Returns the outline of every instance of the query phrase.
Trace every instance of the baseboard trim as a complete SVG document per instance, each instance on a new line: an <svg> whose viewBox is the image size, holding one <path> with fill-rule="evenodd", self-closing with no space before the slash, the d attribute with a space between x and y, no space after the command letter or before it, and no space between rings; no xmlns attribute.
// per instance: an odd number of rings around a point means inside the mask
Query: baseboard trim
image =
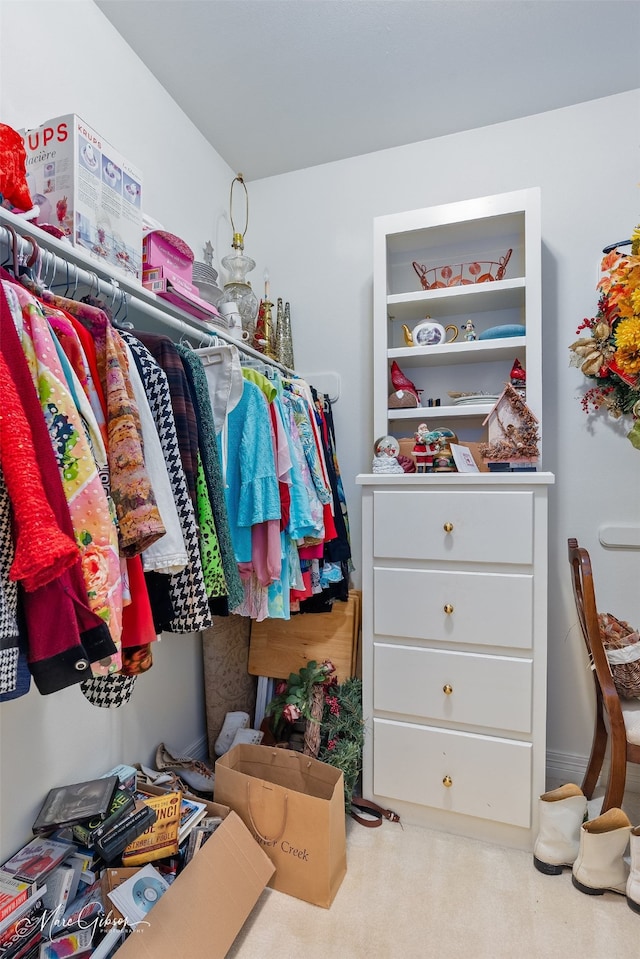
<svg viewBox="0 0 640 959"><path fill-rule="evenodd" d="M182 755L205 762L209 762L208 747L208 741L206 735L200 737L191 744L186 746Z"/></svg>
<svg viewBox="0 0 640 959"><path fill-rule="evenodd" d="M588 757L572 754L548 751L546 758L546 771L547 781L554 783L558 782L563 783L573 782L577 784L581 783L587 768ZM640 766L632 763L627 765L627 771L626 788L629 792L640 793ZM603 782L608 769L608 761L606 757L599 782Z"/></svg>

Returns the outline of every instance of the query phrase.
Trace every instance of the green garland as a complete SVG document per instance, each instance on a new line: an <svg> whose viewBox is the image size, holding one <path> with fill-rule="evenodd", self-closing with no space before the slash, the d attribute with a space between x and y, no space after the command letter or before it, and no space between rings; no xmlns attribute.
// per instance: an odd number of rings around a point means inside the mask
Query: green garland
<svg viewBox="0 0 640 959"><path fill-rule="evenodd" d="M364 723L362 715L362 681L357 678L349 678L341 684L325 684L325 699L322 723L321 740L318 758L324 762L342 770L344 778L345 808L347 813L350 812L353 793L362 768L362 755L364 740Z"/></svg>

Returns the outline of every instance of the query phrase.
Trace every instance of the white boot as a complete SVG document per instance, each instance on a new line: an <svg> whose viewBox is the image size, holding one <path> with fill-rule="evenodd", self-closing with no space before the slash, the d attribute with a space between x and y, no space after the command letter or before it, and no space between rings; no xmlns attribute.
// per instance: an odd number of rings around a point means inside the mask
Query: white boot
<svg viewBox="0 0 640 959"><path fill-rule="evenodd" d="M629 868L623 857L630 838L631 824L627 816L621 809L614 807L595 819L584 824L581 829L579 854L573 866L572 882L583 893L599 896L608 890L625 895L629 872Z"/></svg>
<svg viewBox="0 0 640 959"><path fill-rule="evenodd" d="M640 914L640 825L631 830L630 837L631 868L626 887L626 892L627 902L630 908Z"/></svg>
<svg viewBox="0 0 640 959"><path fill-rule="evenodd" d="M261 744L265 733L261 730L257 730L249 728L241 728L236 731L231 747L241 744L257 745Z"/></svg>
<svg viewBox="0 0 640 959"><path fill-rule="evenodd" d="M249 727L250 723L250 719L249 714L243 711L233 711L226 713L222 728L214 744L214 752L216 756L220 757L224 754L231 748L236 734L239 729Z"/></svg>
<svg viewBox="0 0 640 959"><path fill-rule="evenodd" d="M548 875L559 875L564 867L571 867L578 854L580 838L580 829L586 815L587 801L579 786L573 784L568 784L545 793L539 799L539 832L535 843L533 855L535 867L541 872Z"/></svg>

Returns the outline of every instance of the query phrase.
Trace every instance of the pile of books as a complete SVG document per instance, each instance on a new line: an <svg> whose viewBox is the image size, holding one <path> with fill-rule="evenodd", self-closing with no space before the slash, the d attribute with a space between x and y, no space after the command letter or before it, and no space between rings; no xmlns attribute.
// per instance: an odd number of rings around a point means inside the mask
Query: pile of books
<svg viewBox="0 0 640 959"><path fill-rule="evenodd" d="M108 959L143 918L221 822L221 817L208 815L209 804L177 789L166 789L137 782L137 770L130 766L120 766L97 779L50 789L33 824L33 837L0 866L0 959L53 959L62 956Z"/></svg>

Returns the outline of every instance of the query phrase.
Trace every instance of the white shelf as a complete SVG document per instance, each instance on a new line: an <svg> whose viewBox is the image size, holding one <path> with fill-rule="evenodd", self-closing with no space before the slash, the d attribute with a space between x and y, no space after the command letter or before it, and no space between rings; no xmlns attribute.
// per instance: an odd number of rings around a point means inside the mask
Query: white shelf
<svg viewBox="0 0 640 959"><path fill-rule="evenodd" d="M403 368L420 368L424 367L498 361L507 358L512 354L526 350L526 335L491 340L455 343L425 347L412 346L388 349L389 361L395 360Z"/></svg>
<svg viewBox="0 0 640 959"><path fill-rule="evenodd" d="M387 296L387 304L390 317L393 321L407 322L419 318L423 318L423 311L433 311L430 315L434 318L482 312L490 312L508 309L524 309L526 282L524 276L498 281L433 290L391 294Z"/></svg>
<svg viewBox="0 0 640 959"><path fill-rule="evenodd" d="M374 337L374 435L410 435L418 420L436 415L445 426L449 420L462 439L476 440L492 404L391 409L387 400L394 389L389 375L393 361L425 398L447 400L449 391L501 393L516 358L527 372L527 405L541 423L542 382L540 194L536 188L380 217L374 223L374 286L373 309ZM497 262L510 250L504 279L422 291L414 263L433 269L439 264L465 264L473 260ZM411 330L427 317L444 327L453 324L459 332L456 341L429 346L406 345L403 326ZM477 337L496 326L525 328L523 335L464 341L465 320L472 319Z"/></svg>
<svg viewBox="0 0 640 959"><path fill-rule="evenodd" d="M493 408L495 402L459 406L455 405L410 408L402 409L388 409L388 421L420 421L426 418L431 418L435 415L440 419L448 419L483 420Z"/></svg>

